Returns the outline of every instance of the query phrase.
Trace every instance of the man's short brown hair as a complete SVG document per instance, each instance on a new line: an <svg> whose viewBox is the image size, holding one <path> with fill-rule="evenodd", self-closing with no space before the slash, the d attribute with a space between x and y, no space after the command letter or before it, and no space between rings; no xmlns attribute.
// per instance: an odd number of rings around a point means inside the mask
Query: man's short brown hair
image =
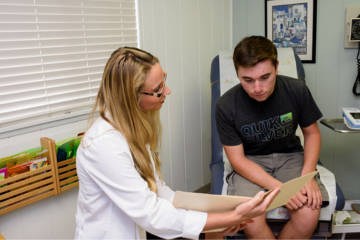
<svg viewBox="0 0 360 240"><path fill-rule="evenodd" d="M250 36L242 39L237 45L234 50L233 56L233 60L236 72L240 66L245 67L250 67L254 66L260 62L270 59L275 68L277 64L277 52L276 48L272 42L268 39L262 36Z"/></svg>

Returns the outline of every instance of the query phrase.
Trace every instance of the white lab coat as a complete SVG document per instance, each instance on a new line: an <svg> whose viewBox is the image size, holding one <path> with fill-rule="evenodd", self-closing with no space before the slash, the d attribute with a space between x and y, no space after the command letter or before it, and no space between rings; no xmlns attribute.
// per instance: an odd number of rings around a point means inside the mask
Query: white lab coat
<svg viewBox="0 0 360 240"><path fill-rule="evenodd" d="M207 217L206 213L173 208L172 201L175 193L163 183L156 173L158 193L151 192L146 182L142 179L135 168L132 156L127 143L123 136L104 120L100 117L87 132L83 138L84 148L79 146L77 154L77 172L80 182L77 206L75 239L140 239L139 226L151 233L167 239L179 237L197 239L205 224Z"/></svg>

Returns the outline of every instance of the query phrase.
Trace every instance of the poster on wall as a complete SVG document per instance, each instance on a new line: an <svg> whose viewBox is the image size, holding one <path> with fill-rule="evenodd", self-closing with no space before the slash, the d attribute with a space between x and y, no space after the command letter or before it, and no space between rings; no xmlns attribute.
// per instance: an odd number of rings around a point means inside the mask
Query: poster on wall
<svg viewBox="0 0 360 240"><path fill-rule="evenodd" d="M293 48L294 52L298 55L303 63L315 63L316 37L316 10L317 0L265 0L265 36L272 41L277 48Z"/></svg>

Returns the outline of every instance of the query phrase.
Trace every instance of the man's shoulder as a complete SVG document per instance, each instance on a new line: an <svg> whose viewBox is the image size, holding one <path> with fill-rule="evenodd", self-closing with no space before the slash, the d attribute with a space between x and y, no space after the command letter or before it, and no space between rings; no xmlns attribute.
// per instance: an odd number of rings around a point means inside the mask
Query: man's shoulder
<svg viewBox="0 0 360 240"><path fill-rule="evenodd" d="M233 101L234 97L238 94L241 94L241 85L240 83L230 89L221 96L220 97L218 101L217 100L217 105L219 106L230 103L229 102L229 101Z"/></svg>
<svg viewBox="0 0 360 240"><path fill-rule="evenodd" d="M297 91L304 89L302 88L306 88L305 82L299 79L286 76L282 75L277 75L277 81L280 88L285 88L289 91L294 92L299 92Z"/></svg>
<svg viewBox="0 0 360 240"><path fill-rule="evenodd" d="M298 86L303 86L305 85L304 81L297 78L294 78L283 75L277 75L277 78L276 78L278 82L286 85L293 86L291 85Z"/></svg>

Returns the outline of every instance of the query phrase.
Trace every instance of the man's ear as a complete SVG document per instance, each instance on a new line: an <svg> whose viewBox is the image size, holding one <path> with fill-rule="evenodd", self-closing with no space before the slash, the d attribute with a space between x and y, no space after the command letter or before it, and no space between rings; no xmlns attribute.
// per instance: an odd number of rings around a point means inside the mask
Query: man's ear
<svg viewBox="0 0 360 240"><path fill-rule="evenodd" d="M278 73L279 59L278 61L277 59L276 68L276 74L278 74Z"/></svg>

